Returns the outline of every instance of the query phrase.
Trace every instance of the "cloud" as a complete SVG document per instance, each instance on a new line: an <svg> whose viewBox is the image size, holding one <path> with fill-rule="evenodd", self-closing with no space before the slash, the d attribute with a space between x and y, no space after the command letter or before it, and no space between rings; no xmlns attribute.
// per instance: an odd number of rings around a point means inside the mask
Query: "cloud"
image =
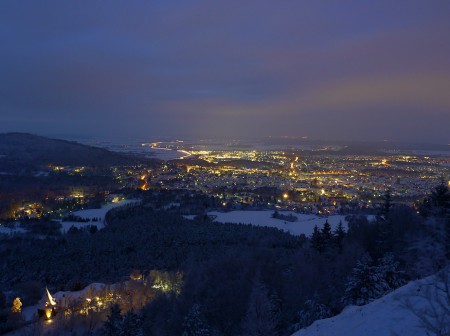
<svg viewBox="0 0 450 336"><path fill-rule="evenodd" d="M422 125L438 126L450 123L448 94L450 69L449 20L450 6L447 1L379 1L371 3L356 1L291 1L275 2L267 0L231 1L202 0L186 1L111 1L107 4L95 1L60 2L47 0L38 2L30 1L3 1L0 5L0 38L3 48L0 58L0 131L19 130L48 131L58 125L59 133L81 131L95 134L126 133L146 135L208 134L261 135L290 133L332 137L341 137L340 129L348 129L348 119L361 128L376 117L389 116L399 120L412 111L415 122L405 122L406 129L397 130L382 124L387 133L406 139ZM442 141L434 132L424 130L420 139Z"/></svg>

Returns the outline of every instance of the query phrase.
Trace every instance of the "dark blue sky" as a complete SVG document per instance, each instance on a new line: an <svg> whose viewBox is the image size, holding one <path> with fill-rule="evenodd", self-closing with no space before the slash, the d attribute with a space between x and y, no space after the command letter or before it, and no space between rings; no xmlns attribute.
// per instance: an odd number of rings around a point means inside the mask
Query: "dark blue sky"
<svg viewBox="0 0 450 336"><path fill-rule="evenodd" d="M61 134L96 136L134 136L154 138L158 136L259 136L278 135L307 136L311 138L422 141L450 144L450 0L309 1L295 0L246 0L121 1L1 0L0 5L0 132L25 131L46 135Z"/></svg>

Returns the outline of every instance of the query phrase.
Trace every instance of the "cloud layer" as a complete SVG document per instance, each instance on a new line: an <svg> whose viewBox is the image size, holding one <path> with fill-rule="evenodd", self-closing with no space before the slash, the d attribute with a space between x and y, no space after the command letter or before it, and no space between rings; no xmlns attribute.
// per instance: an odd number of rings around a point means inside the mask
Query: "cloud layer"
<svg viewBox="0 0 450 336"><path fill-rule="evenodd" d="M450 3L445 0L376 1L372 2L340 1L199 0L179 1L30 1L5 0L0 3L0 41L3 49L0 55L0 131L29 131L37 133L156 137L161 136L250 136L289 135L316 138L377 140L384 139L449 143L450 117Z"/></svg>

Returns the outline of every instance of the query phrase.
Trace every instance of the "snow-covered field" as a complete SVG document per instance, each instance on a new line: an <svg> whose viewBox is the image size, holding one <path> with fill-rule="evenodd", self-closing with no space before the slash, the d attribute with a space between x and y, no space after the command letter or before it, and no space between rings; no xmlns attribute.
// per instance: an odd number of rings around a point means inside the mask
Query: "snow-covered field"
<svg viewBox="0 0 450 336"><path fill-rule="evenodd" d="M304 234L308 236L312 234L315 224L321 229L326 221L330 224L333 231L337 226L341 220L345 230L347 230L347 222L344 215L335 215L326 217L322 217L315 215L308 215L285 211L281 211L278 213L285 215L291 214L297 217L299 219L294 222L290 222L279 219L272 218L273 210L266 210L264 211L252 211L210 212L207 215L216 216L215 221L222 223L231 223L250 224L259 226L274 227L288 232L295 235Z"/></svg>
<svg viewBox="0 0 450 336"><path fill-rule="evenodd" d="M119 202L107 204L98 209L91 209L81 210L73 212L73 215L79 217L83 219L90 219L91 221L87 222L69 222L61 221L62 227L61 232L65 233L73 226L77 228L82 228L91 225L95 225L98 229L102 229L105 225L104 222L106 214L108 211L114 208L126 205L140 202L140 200L124 200ZM92 221L93 218L97 219L97 221Z"/></svg>
<svg viewBox="0 0 450 336"><path fill-rule="evenodd" d="M431 301L439 315L443 316L443 311L433 295L429 296L425 294L429 291L433 292L435 288L432 277L424 279L412 282L398 289L387 295L364 306L352 306L348 307L340 314L334 317L317 321L310 326L295 333L291 336L322 336L326 335L341 336L355 335L356 336L418 336L427 335L426 330L423 328L420 320L414 312L432 312ZM447 315L447 319L442 322L448 327L450 324L449 315ZM413 307L414 313L409 307ZM426 299L427 296L432 299Z"/></svg>
<svg viewBox="0 0 450 336"><path fill-rule="evenodd" d="M181 158L186 157L189 155L185 152L184 152L176 150L161 148L149 148L145 150L145 154L149 154L151 158L156 158L158 159L167 161L168 160L180 159Z"/></svg>

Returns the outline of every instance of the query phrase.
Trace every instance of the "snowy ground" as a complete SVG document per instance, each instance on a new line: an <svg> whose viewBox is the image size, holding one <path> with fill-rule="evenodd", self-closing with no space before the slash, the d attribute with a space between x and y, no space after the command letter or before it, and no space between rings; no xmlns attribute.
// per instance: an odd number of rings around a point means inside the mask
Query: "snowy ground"
<svg viewBox="0 0 450 336"><path fill-rule="evenodd" d="M52 294L52 297L62 306L66 306L69 302L90 297L89 293L93 290L98 291L108 285L101 283L92 283L83 289L79 291L71 292L67 291L63 291ZM25 321L32 321L37 319L37 310L40 304L36 304L36 305L24 307L22 310L22 315ZM109 286L115 287L114 284Z"/></svg>
<svg viewBox="0 0 450 336"><path fill-rule="evenodd" d="M272 218L273 210L267 210L263 211L252 211L210 212L207 215L216 216L215 221L222 223L231 223L250 224L259 226L274 227L288 232L295 235L304 234L308 236L312 234L315 225L322 228L327 219L333 230L334 230L341 220L345 230L347 230L347 222L344 215L335 215L326 217L322 217L315 215L308 215L295 213L293 212L281 211L278 213L285 215L292 214L299 219L295 222L290 222L279 219Z"/></svg>
<svg viewBox="0 0 450 336"><path fill-rule="evenodd" d="M425 293L434 293L435 287L432 277L412 282L398 289L387 295L364 306L352 306L348 307L340 314L334 317L317 321L310 326L295 333L291 336L321 336L325 335L342 336L354 335L357 336L401 336L405 335L410 336L418 336L427 335L426 331L422 326L421 321L409 307L412 306L415 312L432 312L431 301L442 317L443 311L437 303L436 296ZM447 314L447 320L443 321L444 325L450 325L450 316ZM450 302L446 302L447 307Z"/></svg>
<svg viewBox="0 0 450 336"><path fill-rule="evenodd" d="M183 158L189 156L186 152L175 150L163 148L146 148L145 153L150 155L151 158L155 158L166 161L171 160Z"/></svg>
<svg viewBox="0 0 450 336"><path fill-rule="evenodd" d="M26 232L26 230L20 227L20 223L17 222L14 228L10 228L5 226L1 224L0 225L0 234L7 234L22 233Z"/></svg>
<svg viewBox="0 0 450 336"><path fill-rule="evenodd" d="M69 222L61 221L62 227L61 232L65 233L73 226L77 228L82 228L91 225L95 225L98 229L102 229L104 226L104 220L107 212L112 209L118 207L126 205L141 202L138 200L124 200L119 202L107 204L98 209L91 209L81 210L73 212L73 215L77 216L83 219L90 219L91 221L87 222ZM92 221L96 217L97 221Z"/></svg>

